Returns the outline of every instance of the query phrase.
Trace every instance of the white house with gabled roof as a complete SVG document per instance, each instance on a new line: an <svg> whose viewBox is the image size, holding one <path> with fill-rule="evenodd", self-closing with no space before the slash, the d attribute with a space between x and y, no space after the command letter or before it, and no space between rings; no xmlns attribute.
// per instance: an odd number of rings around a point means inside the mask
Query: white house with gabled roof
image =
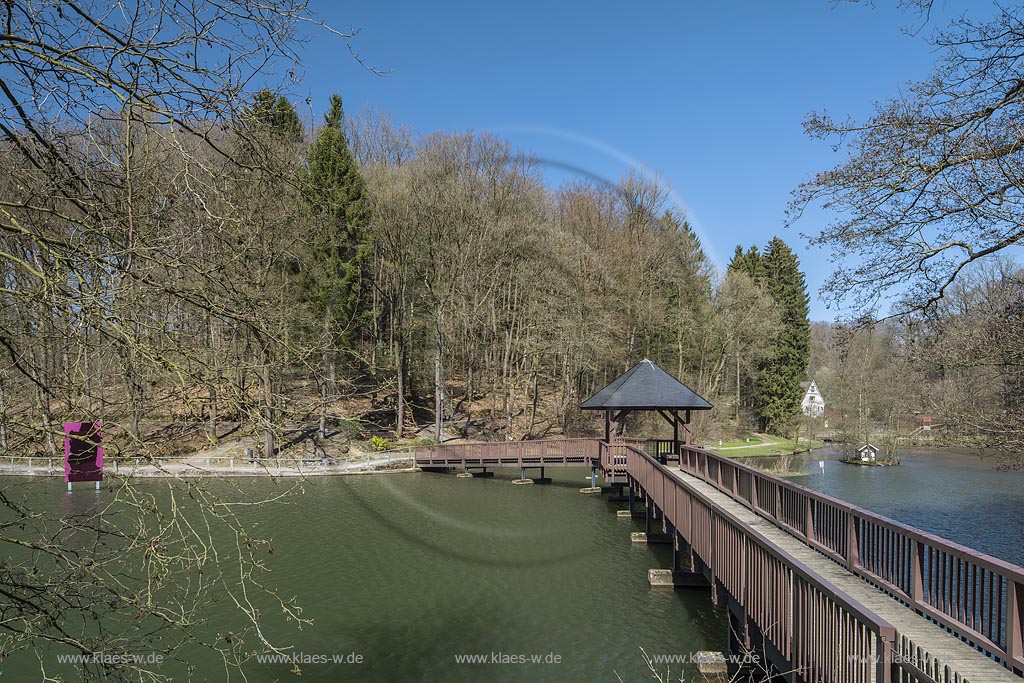
<svg viewBox="0 0 1024 683"><path fill-rule="evenodd" d="M820 417L824 415L825 409L825 402L815 382L811 381L801 382L800 385L805 391L801 404L801 409L804 415L815 417Z"/></svg>

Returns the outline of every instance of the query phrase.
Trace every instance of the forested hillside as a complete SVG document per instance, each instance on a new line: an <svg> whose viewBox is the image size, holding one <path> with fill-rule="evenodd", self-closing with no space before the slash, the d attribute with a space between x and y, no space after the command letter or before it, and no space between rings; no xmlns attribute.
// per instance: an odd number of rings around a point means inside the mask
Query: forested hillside
<svg viewBox="0 0 1024 683"><path fill-rule="evenodd" d="M307 131L287 98L263 90L227 125L177 130L112 115L62 133L70 177L84 188L77 197L51 193L53 177L19 154L5 156L4 195L34 197L6 206L4 341L0 435L4 452L56 451L63 419L102 420L121 451L166 453L169 443L254 434L268 455L281 447L283 433L304 429L321 439L375 433L396 437L448 435L511 439L586 432L594 426L577 404L633 363L651 357L720 408L700 417L699 432L709 438L760 428L782 430L796 411L807 362L807 297L796 259L780 239L770 241L756 268L717 272L668 190L650 175L633 172L613 183L582 181L552 187L534 160L487 133L416 135L382 115L346 116L340 96L332 97L322 123Z"/></svg>

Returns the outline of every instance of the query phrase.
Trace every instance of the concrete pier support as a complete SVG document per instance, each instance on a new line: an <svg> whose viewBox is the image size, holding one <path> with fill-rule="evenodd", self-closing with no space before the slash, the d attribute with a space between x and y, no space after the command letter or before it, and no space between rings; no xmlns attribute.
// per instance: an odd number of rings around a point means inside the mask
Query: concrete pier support
<svg viewBox="0 0 1024 683"><path fill-rule="evenodd" d="M714 651L698 651L696 659L696 663L697 683L728 683L729 677L728 665L726 660L725 653Z"/></svg>
<svg viewBox="0 0 1024 683"><path fill-rule="evenodd" d="M673 542L670 534L658 533L632 532L631 535L631 542L634 544L669 544Z"/></svg>
<svg viewBox="0 0 1024 683"><path fill-rule="evenodd" d="M675 571L670 569L648 569L648 579L649 583L652 587L663 588L689 587L700 588L707 588L711 585L704 576L696 573Z"/></svg>

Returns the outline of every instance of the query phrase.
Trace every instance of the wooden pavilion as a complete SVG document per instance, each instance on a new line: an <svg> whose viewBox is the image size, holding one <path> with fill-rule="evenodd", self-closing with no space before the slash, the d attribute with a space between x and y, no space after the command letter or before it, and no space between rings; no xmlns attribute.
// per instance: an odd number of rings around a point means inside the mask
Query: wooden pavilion
<svg viewBox="0 0 1024 683"><path fill-rule="evenodd" d="M605 441L610 444L615 437L624 418L633 411L655 411L673 427L673 453L679 454L681 444L690 445L692 440L691 415L693 410L709 410L714 406L649 359L643 359L580 405L582 410L603 410L605 414ZM680 429L684 440L680 442Z"/></svg>

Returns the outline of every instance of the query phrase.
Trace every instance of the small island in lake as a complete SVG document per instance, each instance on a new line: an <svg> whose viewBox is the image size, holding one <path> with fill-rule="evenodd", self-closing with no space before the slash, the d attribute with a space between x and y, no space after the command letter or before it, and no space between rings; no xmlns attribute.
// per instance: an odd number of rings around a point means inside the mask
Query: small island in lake
<svg viewBox="0 0 1024 683"><path fill-rule="evenodd" d="M839 461L848 464L864 466L891 466L900 465L901 461L895 454L895 449L889 454L884 457L879 458L880 449L872 444L866 443L853 454L842 458Z"/></svg>

